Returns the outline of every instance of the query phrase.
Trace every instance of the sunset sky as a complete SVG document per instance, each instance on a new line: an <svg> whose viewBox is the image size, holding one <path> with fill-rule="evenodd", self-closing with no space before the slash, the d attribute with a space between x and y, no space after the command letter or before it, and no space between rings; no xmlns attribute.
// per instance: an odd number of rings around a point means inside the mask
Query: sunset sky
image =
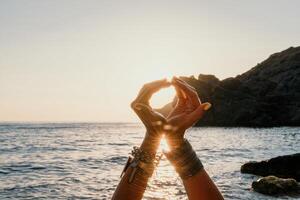
<svg viewBox="0 0 300 200"><path fill-rule="evenodd" d="M264 60L271 54L300 44L300 0L263 0L239 1L235 0L203 1L175 1L152 1L78 0L28 0L24 1L10 0L0 0L0 121L77 121L122 122L137 121L137 118L130 109L129 104L135 97L143 83L175 75L184 75L213 74L222 79L242 73ZM156 99L156 105L171 100L170 92L166 92Z"/></svg>

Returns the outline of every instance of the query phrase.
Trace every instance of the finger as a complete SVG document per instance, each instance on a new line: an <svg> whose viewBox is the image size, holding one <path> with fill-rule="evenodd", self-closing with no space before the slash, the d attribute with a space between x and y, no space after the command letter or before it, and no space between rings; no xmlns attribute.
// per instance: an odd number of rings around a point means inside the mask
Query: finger
<svg viewBox="0 0 300 200"><path fill-rule="evenodd" d="M145 84L145 90L148 90L150 92L156 92L161 89L164 88L168 87L170 86L170 82L166 79L162 79L162 80L155 81Z"/></svg>
<svg viewBox="0 0 300 200"><path fill-rule="evenodd" d="M155 81L145 84L139 93L138 96L135 101L138 102L144 103L145 104L149 104L149 101L152 95L156 92L163 88L169 87L170 86L170 82L167 81L167 79L163 79L161 80Z"/></svg>
<svg viewBox="0 0 300 200"><path fill-rule="evenodd" d="M200 101L198 97L196 96L198 95L188 94L181 88L186 87L184 86L179 85L176 81L174 84L174 86L176 89L177 94L181 94L181 98L178 98L180 103L181 102L187 103L187 102L187 101L191 101L189 102L188 103L190 103L196 107L200 104Z"/></svg>
<svg viewBox="0 0 300 200"><path fill-rule="evenodd" d="M179 99L179 97L177 96L175 96L172 102L172 108L174 108L176 106Z"/></svg>
<svg viewBox="0 0 300 200"><path fill-rule="evenodd" d="M145 92L147 90L153 90L153 91L161 89L159 88L167 87L171 84L166 80L168 79L162 79L160 80L159 80L151 82L144 84L144 85L141 91L139 92L141 93Z"/></svg>
<svg viewBox="0 0 300 200"><path fill-rule="evenodd" d="M152 123L151 125L151 120L152 116L150 114L150 109L146 108L142 105L138 104L135 104L133 109L136 113L142 122L145 126L146 127L150 129L151 129ZM146 111L144 110L148 110L148 112Z"/></svg>
<svg viewBox="0 0 300 200"><path fill-rule="evenodd" d="M175 85L183 91L186 95L189 100L191 100L194 105L199 105L201 102L195 89L193 87L193 90L190 86L189 87L187 83L184 83L178 80L176 80L175 83Z"/></svg>
<svg viewBox="0 0 300 200"><path fill-rule="evenodd" d="M175 80L185 85L192 90L196 91L196 89L185 81L184 80L177 77L175 77Z"/></svg>
<svg viewBox="0 0 300 200"><path fill-rule="evenodd" d="M186 115L185 113L180 113L182 114L178 114L171 117L167 119L167 123L169 124L173 124L173 126L176 126L178 123L179 125L182 120Z"/></svg>
<svg viewBox="0 0 300 200"><path fill-rule="evenodd" d="M165 117L167 117L170 112L174 109L173 102L171 102L167 104L160 108L154 109L152 110L156 112L157 112L161 114Z"/></svg>
<svg viewBox="0 0 300 200"><path fill-rule="evenodd" d="M173 77L172 82L173 87L174 86L176 93L176 94L179 99L186 99L187 98L186 95L182 89L177 85L175 77Z"/></svg>
<svg viewBox="0 0 300 200"><path fill-rule="evenodd" d="M188 95L193 95L191 96L197 95L197 93L195 89L196 88L194 88L184 81L176 77L174 77L175 79L174 78L176 85L180 88Z"/></svg>
<svg viewBox="0 0 300 200"><path fill-rule="evenodd" d="M192 125L197 122L200 118L202 118L205 112L210 109L212 105L210 103L206 102L206 103L201 104L197 109L188 115L188 120L190 123L190 125Z"/></svg>
<svg viewBox="0 0 300 200"><path fill-rule="evenodd" d="M154 111L151 107L144 104L138 103L137 103L135 107L137 111L138 116L144 120L148 122L147 123L154 125L159 125L165 122L166 120L164 116L160 113L156 111ZM153 123L155 124L152 124Z"/></svg>

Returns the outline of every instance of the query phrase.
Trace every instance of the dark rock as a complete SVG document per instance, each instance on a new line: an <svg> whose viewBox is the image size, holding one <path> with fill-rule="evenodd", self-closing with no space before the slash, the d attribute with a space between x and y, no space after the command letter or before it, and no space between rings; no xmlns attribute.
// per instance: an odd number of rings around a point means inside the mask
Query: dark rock
<svg viewBox="0 0 300 200"><path fill-rule="evenodd" d="M193 76L189 77L180 77L195 88L202 102L211 102L213 106L206 114L204 118L199 121L195 126L237 126L258 127L291 126L300 126L300 47L295 48L291 47L284 51L271 55L269 58L248 71L240 75L222 80L221 81L213 75L209 75L199 74L198 79ZM170 109L173 104L169 104L168 107L161 109L166 113Z"/></svg>
<svg viewBox="0 0 300 200"><path fill-rule="evenodd" d="M300 126L300 47L292 47L284 51L271 55L269 58L248 71L236 77L226 79L221 81L212 75L208 75L200 74L198 78L192 77L180 77L184 80L194 87L195 87L202 102L210 101L213 106L206 114L204 118L197 123L198 126L241 126L258 127L281 126Z"/></svg>
<svg viewBox="0 0 300 200"><path fill-rule="evenodd" d="M270 195L274 195L287 194L287 195L291 194L293 195L299 193L299 186L296 180L295 179L287 178L289 179L284 179L273 176L268 176L266 177L258 179L260 180L255 181L252 183L252 187L254 190L255 191L264 194Z"/></svg>
<svg viewBox="0 0 300 200"><path fill-rule="evenodd" d="M201 74L198 76L198 80L204 82L213 86L219 84L220 80L213 75L209 75Z"/></svg>
<svg viewBox="0 0 300 200"><path fill-rule="evenodd" d="M283 178L293 178L298 181L300 181L300 153L295 154L276 157L269 160L267 160L259 162L252 161L252 162L245 163L245 164L241 166L241 172L244 173L248 173L263 176L275 175L275 176Z"/></svg>

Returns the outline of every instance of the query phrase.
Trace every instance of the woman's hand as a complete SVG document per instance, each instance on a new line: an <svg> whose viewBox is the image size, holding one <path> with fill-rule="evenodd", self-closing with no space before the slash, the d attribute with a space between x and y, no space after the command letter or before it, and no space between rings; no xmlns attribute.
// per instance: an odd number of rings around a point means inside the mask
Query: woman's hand
<svg viewBox="0 0 300 200"><path fill-rule="evenodd" d="M162 134L162 127L166 122L166 118L159 113L155 111L150 107L149 102L151 96L162 88L168 87L172 84L165 79L145 84L139 93L137 97L131 104L132 108L141 120L145 126L147 131L144 139L141 145L139 150L142 151L144 156L147 155L148 160L148 155L152 156L152 164L142 161L142 159L137 156L133 160L129 158L122 173L122 178L112 198L114 200L138 200L142 199L145 190L149 179L154 169L154 162L156 151L160 143L160 139ZM143 166L144 168L140 167Z"/></svg>
<svg viewBox="0 0 300 200"><path fill-rule="evenodd" d="M166 134L166 138L170 148L179 146L184 140L184 136L185 130L189 128L195 124L204 114L206 110L207 110L211 107L211 103L201 103L201 102L195 89L191 86L182 80L178 78L174 77L172 80L172 85L176 88L177 100L176 104L174 108L170 113L167 118L167 122L169 126L169 130L167 130Z"/></svg>
<svg viewBox="0 0 300 200"><path fill-rule="evenodd" d="M143 123L147 130L146 135L140 149L154 155L160 143L161 136L165 133L167 138L167 141L172 143L179 140L183 141L184 131L195 123L203 115L204 111L210 107L210 103L201 104L197 94L190 86L178 79L174 78L172 82L176 89L178 98L178 101L175 107L170 114L167 119L162 115L151 108L149 102L151 96L162 88L168 87L172 84L165 79L149 83L143 86L136 99L132 102L131 106ZM137 172L137 167L136 162L131 162L129 168L127 164L126 170L112 198L115 200L123 199L138 200L142 199L150 174L142 174ZM202 169L201 171L191 178L183 180L189 199L217 199L215 197L218 192L217 188L213 184L213 183ZM192 159L193 162L188 164L186 170L189 172L189 167L194 171L195 168L199 169L203 167L199 160ZM132 175L136 177L130 182ZM175 126L176 131L173 130Z"/></svg>
<svg viewBox="0 0 300 200"><path fill-rule="evenodd" d="M153 94L163 88L169 87L172 84L165 79L145 84L140 91L137 97L131 104L132 109L133 109L145 126L147 131L143 142L141 146L141 149L151 152L155 152L160 142L161 137L163 132L163 127L166 123L166 119L163 115L158 112L153 110L150 105L149 102Z"/></svg>

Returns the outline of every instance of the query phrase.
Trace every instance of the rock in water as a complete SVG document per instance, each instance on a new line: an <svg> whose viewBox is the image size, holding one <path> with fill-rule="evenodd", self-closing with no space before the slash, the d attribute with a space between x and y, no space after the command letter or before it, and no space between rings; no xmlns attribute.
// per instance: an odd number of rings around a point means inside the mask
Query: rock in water
<svg viewBox="0 0 300 200"><path fill-rule="evenodd" d="M294 194L298 193L299 189L299 187L297 182L295 179L287 178L289 179L284 179L273 176L269 176L265 177L253 182L252 184L252 188L257 192L269 195L289 194Z"/></svg>
<svg viewBox="0 0 300 200"><path fill-rule="evenodd" d="M276 157L268 160L258 162L254 161L248 162L241 166L241 172L244 173L248 173L262 176L266 176L273 175L283 178L293 178L297 180L298 181L300 181L300 153L295 154Z"/></svg>
<svg viewBox="0 0 300 200"><path fill-rule="evenodd" d="M198 126L238 126L259 127L282 126L300 126L300 47L291 47L281 52L273 54L269 58L248 71L233 78L229 78L221 80L212 75L206 75L200 74L198 78L192 77L180 77L191 85L196 88L198 94L202 102L208 101L212 103L212 108L206 114L204 118L197 123Z"/></svg>

